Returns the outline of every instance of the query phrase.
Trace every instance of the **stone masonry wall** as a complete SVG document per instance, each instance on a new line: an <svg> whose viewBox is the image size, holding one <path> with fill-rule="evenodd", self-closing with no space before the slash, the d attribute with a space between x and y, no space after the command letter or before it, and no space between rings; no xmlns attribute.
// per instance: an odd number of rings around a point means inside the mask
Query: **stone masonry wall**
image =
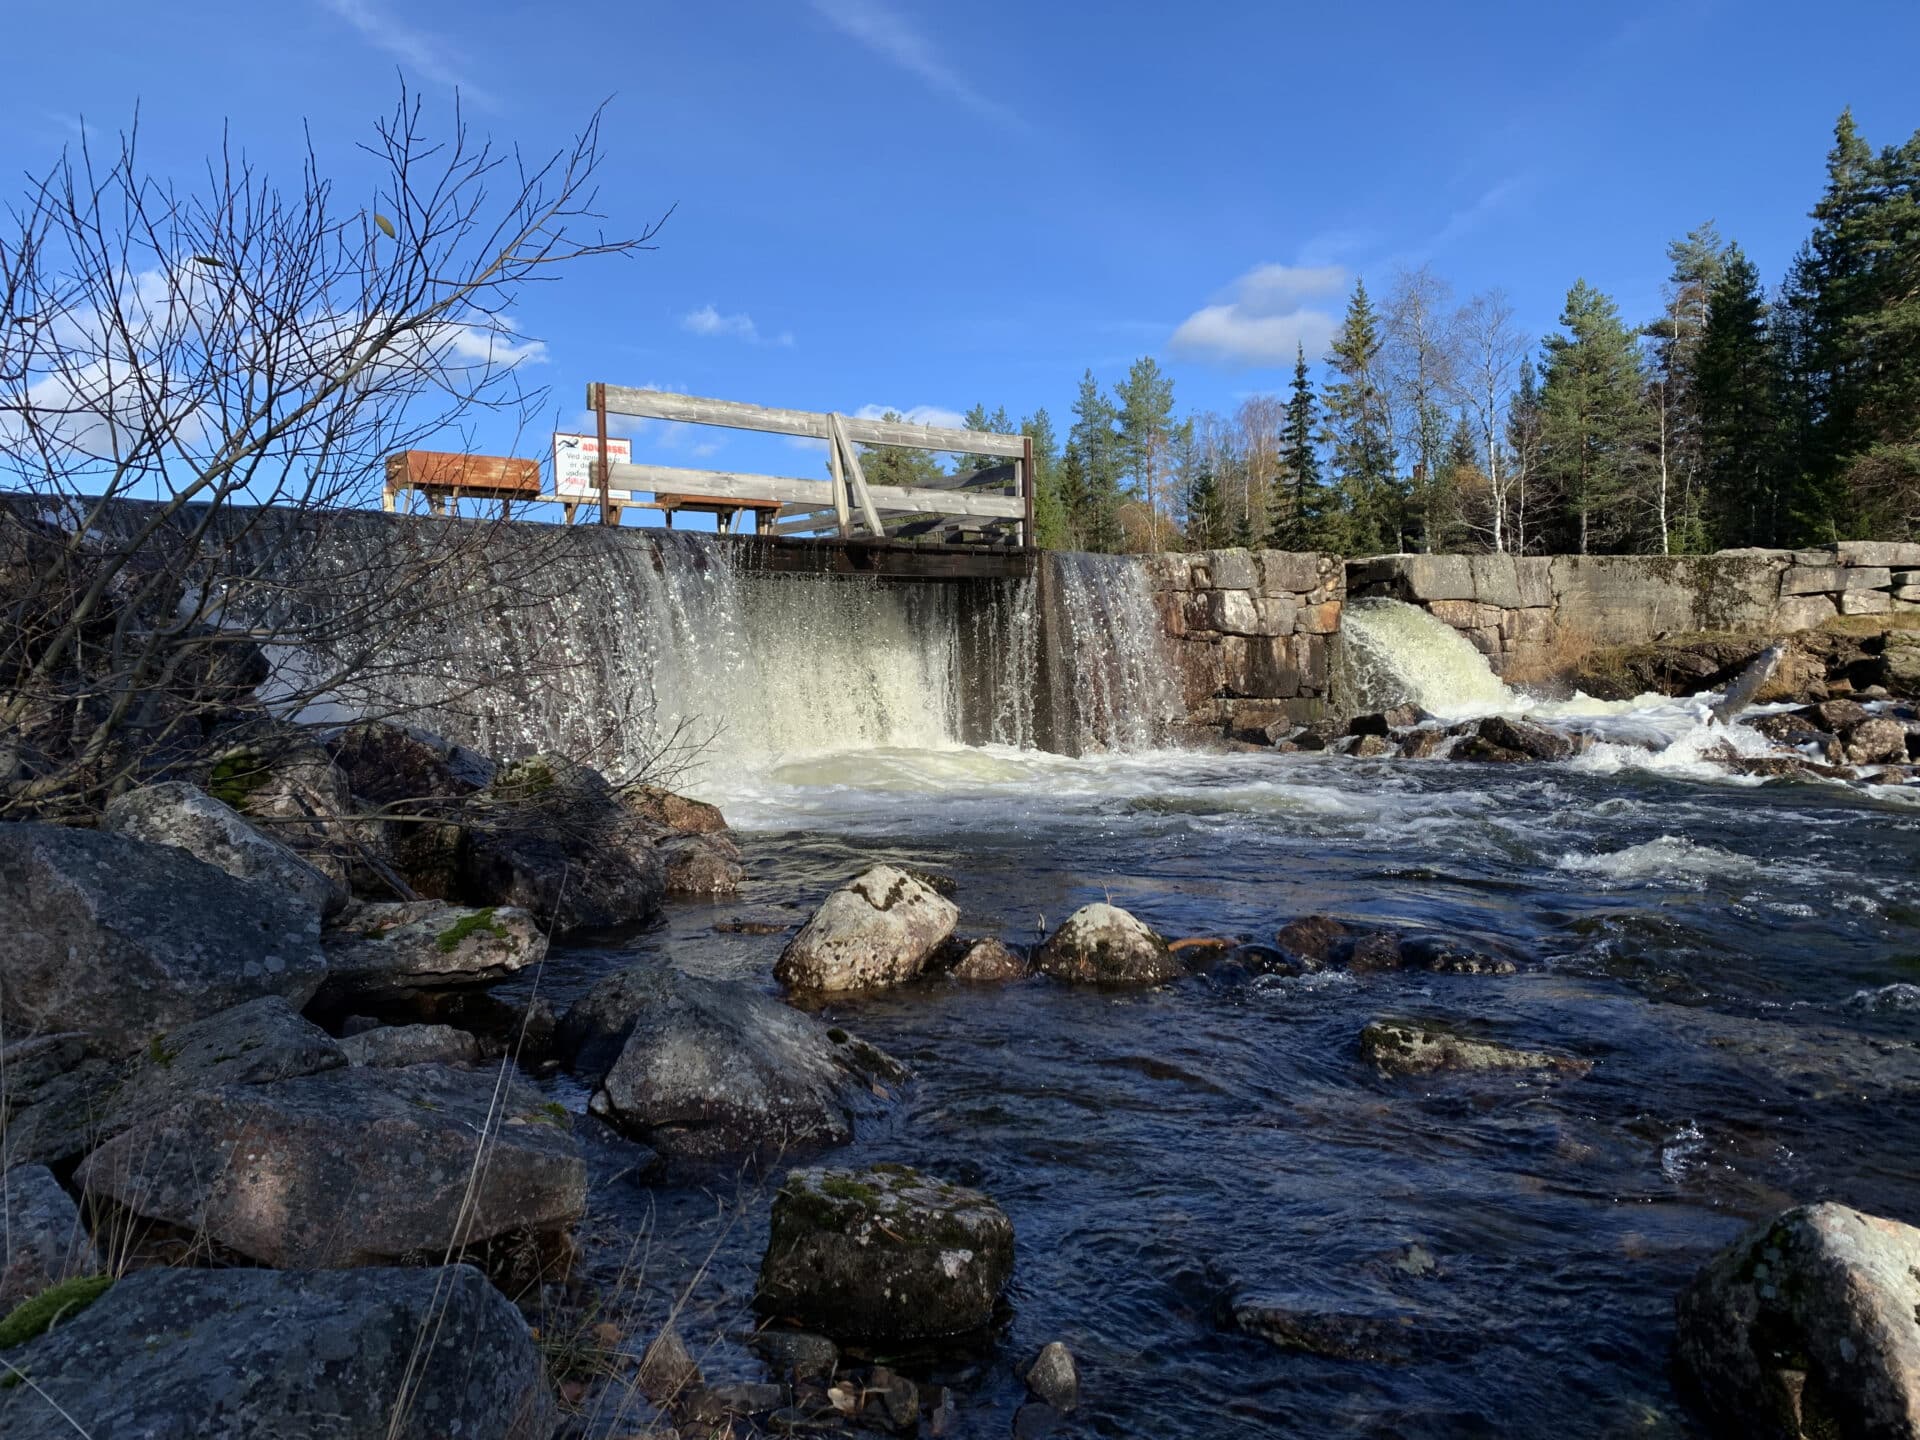
<svg viewBox="0 0 1920 1440"><path fill-rule="evenodd" d="M1190 720L1199 726L1258 730L1274 722L1313 723L1328 715L1332 642L1339 625L1346 589L1346 567L1340 557L1325 554L1235 549L1144 557L1179 670Z"/></svg>
<svg viewBox="0 0 1920 1440"><path fill-rule="evenodd" d="M1620 556L1402 555L1355 560L1347 566L1347 583L1353 596L1385 596L1420 605L1467 636L1501 674L1549 669L1562 657L1585 648L1644 643L1664 634L1697 631L1782 634L1814 627L1838 615L1872 615L1920 609L1920 543L1844 542L1828 550L1730 550L1702 556Z"/></svg>

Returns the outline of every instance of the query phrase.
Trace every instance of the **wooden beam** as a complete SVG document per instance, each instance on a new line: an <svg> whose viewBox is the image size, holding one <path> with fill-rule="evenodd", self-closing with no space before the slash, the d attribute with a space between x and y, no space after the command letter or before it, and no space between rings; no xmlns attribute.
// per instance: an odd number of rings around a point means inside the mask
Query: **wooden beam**
<svg viewBox="0 0 1920 1440"><path fill-rule="evenodd" d="M825 414L602 384L597 388L609 412L640 417L783 434L825 440L831 435ZM922 425L842 417L846 437L857 443L948 452L1018 458L1023 454L1023 437Z"/></svg>
<svg viewBox="0 0 1920 1440"><path fill-rule="evenodd" d="M620 488L657 493L691 493L722 498L771 500L820 508L832 508L832 487L829 481L736 472L727 472L644 464L613 463L609 467L612 479Z"/></svg>
<svg viewBox="0 0 1920 1440"><path fill-rule="evenodd" d="M900 511L923 514L1019 519L1024 516L1024 501L1018 496L985 495L911 487L872 486L868 490L876 507L884 511Z"/></svg>
<svg viewBox="0 0 1920 1440"><path fill-rule="evenodd" d="M837 441L830 438L828 442L829 460L833 489L833 503L839 537L844 540L850 538L851 532L850 517L841 447Z"/></svg>
<svg viewBox="0 0 1920 1440"><path fill-rule="evenodd" d="M848 480L870 534L877 538L884 538L885 532L866 482L857 450L850 441L846 431L844 418L835 413L828 416L831 435L830 444L838 448L841 453Z"/></svg>

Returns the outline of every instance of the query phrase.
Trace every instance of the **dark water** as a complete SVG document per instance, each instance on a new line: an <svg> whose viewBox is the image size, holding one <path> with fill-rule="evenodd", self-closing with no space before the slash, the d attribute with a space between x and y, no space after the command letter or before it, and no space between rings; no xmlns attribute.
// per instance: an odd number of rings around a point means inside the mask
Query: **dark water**
<svg viewBox="0 0 1920 1440"><path fill-rule="evenodd" d="M1000 988L927 983L831 1007L830 1015L916 1067L904 1099L833 1162L903 1161L987 1191L1014 1219L1019 1254L1006 1322L983 1352L908 1360L903 1369L954 1383L963 1436L1006 1436L1023 1392L1013 1368L1055 1338L1081 1357L1085 1405L1056 1434L1116 1436L1660 1436L1697 1434L1667 1373L1673 1297L1702 1261L1752 1219L1792 1202L1828 1199L1920 1223L1920 1014L1881 987L1920 980L1920 807L1896 793L1732 783L1699 766L1508 768L1298 756L1142 756L1086 762L1004 752L896 751L795 763L732 790L752 878L739 902L685 906L627 950L556 953L541 984L559 1002L637 956L766 983L783 939L715 933L715 922L789 905L797 922L827 890L882 857L947 870L958 879L963 931L1027 942L1083 902L1110 897L1168 934L1267 937L1290 917L1319 912L1499 943L1531 959L1511 978L1388 975L1188 981L1138 994L1077 990L1037 980ZM593 1244L601 1267L644 1232L646 1283L660 1297L690 1288L690 1339L743 1328L765 1230L765 1177L710 1175L649 1183L623 1169L627 1147L602 1145ZM1383 1015L1440 1017L1503 1040L1591 1058L1585 1078L1383 1080L1356 1053L1359 1028ZM1314 1358L1221 1328L1218 1305L1227 1287L1294 1309L1405 1320L1399 1362ZM709 1375L759 1378L751 1354L724 1340L707 1351Z"/></svg>

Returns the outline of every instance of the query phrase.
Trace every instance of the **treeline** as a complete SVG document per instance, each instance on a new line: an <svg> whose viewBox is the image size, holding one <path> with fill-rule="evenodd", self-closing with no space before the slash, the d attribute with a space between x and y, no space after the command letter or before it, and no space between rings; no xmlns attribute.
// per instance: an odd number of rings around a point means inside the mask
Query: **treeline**
<svg viewBox="0 0 1920 1440"><path fill-rule="evenodd" d="M1108 391L1086 372L1064 437L1045 410L1018 421L976 405L969 427L1034 437L1037 532L1043 546L1111 551L1254 544L1349 553L1476 550L1671 553L1920 536L1920 135L1875 153L1846 114L1840 117L1812 232L1771 294L1748 257L1709 222L1671 245L1662 313L1632 325L1610 298L1580 279L1568 292L1558 328L1535 347L1498 291L1456 304L1446 282L1424 267L1398 274L1379 303L1358 281L1326 356L1326 384L1317 387L1304 352L1285 395L1249 397L1233 414L1176 415L1172 379L1145 357Z"/></svg>

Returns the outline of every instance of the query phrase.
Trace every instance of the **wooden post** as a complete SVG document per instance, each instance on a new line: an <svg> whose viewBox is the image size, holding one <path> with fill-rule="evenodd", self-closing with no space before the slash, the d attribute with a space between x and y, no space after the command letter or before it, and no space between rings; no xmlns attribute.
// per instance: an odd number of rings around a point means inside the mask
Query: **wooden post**
<svg viewBox="0 0 1920 1440"><path fill-rule="evenodd" d="M1037 537L1035 533L1034 460L1034 449L1031 435L1023 437L1023 454L1019 464L1018 477L1019 481L1018 492L1024 499L1024 517L1020 532L1020 541L1022 548L1034 549L1037 545Z"/></svg>
<svg viewBox="0 0 1920 1440"><path fill-rule="evenodd" d="M596 382L590 385L589 401L595 412L598 451L595 464L598 484L599 516L601 525L619 524L619 515L612 511L610 501L610 463L608 457L608 425L604 383Z"/></svg>
<svg viewBox="0 0 1920 1440"><path fill-rule="evenodd" d="M884 529L866 483L862 466L855 448L849 440L840 416L835 412L830 414L830 423L845 452L845 461L854 496L861 510L863 520L869 531L877 540L885 537Z"/></svg>
<svg viewBox="0 0 1920 1440"><path fill-rule="evenodd" d="M841 450L841 439L838 427L830 420L828 441L833 495L833 502L839 538L843 541L849 539L851 534L850 515Z"/></svg>

